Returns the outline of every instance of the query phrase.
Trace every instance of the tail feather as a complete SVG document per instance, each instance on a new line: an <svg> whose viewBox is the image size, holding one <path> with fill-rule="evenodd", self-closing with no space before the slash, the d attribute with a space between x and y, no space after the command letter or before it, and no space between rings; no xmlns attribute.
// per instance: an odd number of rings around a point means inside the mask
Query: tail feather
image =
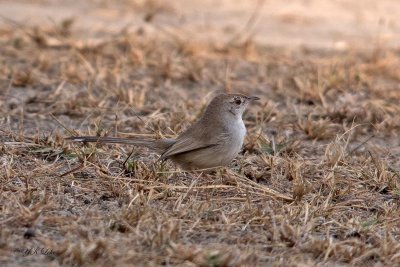
<svg viewBox="0 0 400 267"><path fill-rule="evenodd" d="M151 140L133 139L127 138L107 137L87 136L79 136L75 137L70 137L65 139L70 140L77 142L86 142L107 143L126 144L133 145L138 145L146 143L153 141Z"/></svg>
<svg viewBox="0 0 400 267"><path fill-rule="evenodd" d="M162 153L175 142L175 139L155 139L133 138L128 138L108 137L86 136L78 136L74 137L69 137L65 140L71 140L77 142L85 142L104 143L123 144L146 147L158 153Z"/></svg>

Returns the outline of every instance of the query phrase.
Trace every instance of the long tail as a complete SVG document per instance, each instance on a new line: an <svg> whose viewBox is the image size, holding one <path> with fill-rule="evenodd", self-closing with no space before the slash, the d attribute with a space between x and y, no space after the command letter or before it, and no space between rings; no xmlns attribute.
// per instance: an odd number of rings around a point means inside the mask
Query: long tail
<svg viewBox="0 0 400 267"><path fill-rule="evenodd" d="M128 138L108 137L86 136L78 136L74 137L69 137L65 140L71 140L77 142L87 142L104 143L125 144L130 145L141 146L146 147L156 152L161 153L165 151L168 147L175 143L175 139L158 139Z"/></svg>

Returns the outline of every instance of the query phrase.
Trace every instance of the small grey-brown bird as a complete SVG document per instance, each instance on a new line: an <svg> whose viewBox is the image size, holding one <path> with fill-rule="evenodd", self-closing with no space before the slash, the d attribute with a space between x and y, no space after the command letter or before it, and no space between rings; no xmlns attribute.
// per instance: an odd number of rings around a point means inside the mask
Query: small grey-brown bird
<svg viewBox="0 0 400 267"><path fill-rule="evenodd" d="M81 142L116 143L146 147L162 156L158 159L162 161L168 159L178 165L184 170L206 169L215 167L228 165L239 153L243 144L246 132L246 129L242 119L242 116L247 106L251 101L260 99L257 97L251 96L251 97L240 94L219 94L210 102L201 118L178 136L177 138L156 139L142 138L127 138L84 136L70 137L66 139Z"/></svg>

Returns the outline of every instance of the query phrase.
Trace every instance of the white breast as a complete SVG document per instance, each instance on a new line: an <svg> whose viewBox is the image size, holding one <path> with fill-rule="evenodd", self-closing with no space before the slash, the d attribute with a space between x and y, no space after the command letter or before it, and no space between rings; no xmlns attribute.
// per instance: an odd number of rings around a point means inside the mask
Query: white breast
<svg viewBox="0 0 400 267"><path fill-rule="evenodd" d="M240 129L238 135L242 140L242 145L243 143L243 141L246 134L246 128L242 119L240 117L240 120L238 122L238 129Z"/></svg>
<svg viewBox="0 0 400 267"><path fill-rule="evenodd" d="M239 152L243 144L246 133L246 129L243 121L240 117L240 120L237 121L236 129L239 129L236 131L235 138L234 136L235 142L239 148L237 153Z"/></svg>
<svg viewBox="0 0 400 267"><path fill-rule="evenodd" d="M223 146L219 148L220 150L216 156L218 161L219 160L221 165L226 165L228 164L237 156L241 149L243 144L246 133L246 129L244 124L241 118L239 119L241 120L237 120L236 123L232 124L229 136Z"/></svg>

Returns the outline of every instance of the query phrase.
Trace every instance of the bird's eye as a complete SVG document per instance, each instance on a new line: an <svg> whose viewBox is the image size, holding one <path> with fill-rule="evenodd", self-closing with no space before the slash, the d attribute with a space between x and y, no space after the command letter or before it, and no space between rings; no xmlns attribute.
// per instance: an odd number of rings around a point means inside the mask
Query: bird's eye
<svg viewBox="0 0 400 267"><path fill-rule="evenodd" d="M239 99L236 99L235 102L235 104L239 105L243 102Z"/></svg>

